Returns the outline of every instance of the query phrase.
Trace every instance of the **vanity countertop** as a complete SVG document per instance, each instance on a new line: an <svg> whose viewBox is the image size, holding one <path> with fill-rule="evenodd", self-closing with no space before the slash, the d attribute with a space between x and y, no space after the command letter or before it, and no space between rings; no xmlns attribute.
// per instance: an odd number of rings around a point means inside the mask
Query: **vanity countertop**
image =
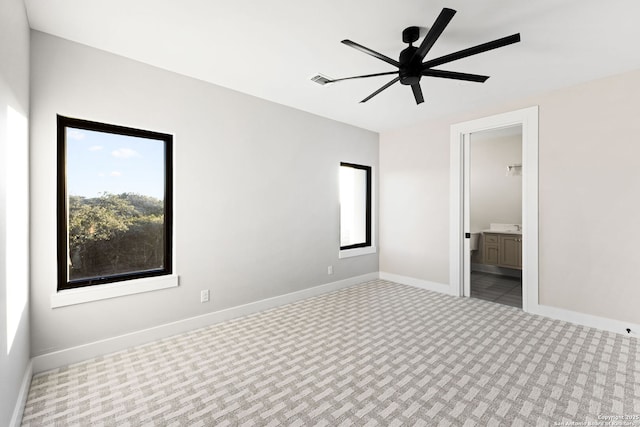
<svg viewBox="0 0 640 427"><path fill-rule="evenodd" d="M482 230L482 233L501 234L503 234L522 235L522 231L520 230L497 230L490 229L486 230Z"/></svg>

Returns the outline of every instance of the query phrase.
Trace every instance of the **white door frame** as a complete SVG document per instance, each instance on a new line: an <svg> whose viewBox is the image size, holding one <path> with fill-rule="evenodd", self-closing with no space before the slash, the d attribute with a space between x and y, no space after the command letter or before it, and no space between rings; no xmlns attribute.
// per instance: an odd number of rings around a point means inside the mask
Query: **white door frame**
<svg viewBox="0 0 640 427"><path fill-rule="evenodd" d="M523 311L533 311L538 305L538 105L527 108L456 124L451 126L450 164L450 281L451 291L454 295L461 296L465 295L464 284L464 275L470 273L465 271L464 266L469 257L469 239L464 239L464 233L469 232L468 215L466 225L464 211L466 204L464 198L464 184L469 175L464 171L465 142L467 146L470 133L517 125L522 125L522 170L523 174L522 189L523 208L522 212L523 244L522 248L523 274Z"/></svg>

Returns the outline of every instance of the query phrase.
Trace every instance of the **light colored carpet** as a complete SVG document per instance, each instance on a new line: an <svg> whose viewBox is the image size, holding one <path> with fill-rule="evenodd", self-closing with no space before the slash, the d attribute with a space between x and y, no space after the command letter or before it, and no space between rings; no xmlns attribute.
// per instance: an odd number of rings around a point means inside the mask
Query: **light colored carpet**
<svg viewBox="0 0 640 427"><path fill-rule="evenodd" d="M158 425L167 426L284 425L301 426L500 425L550 425L563 422L603 421L602 416L640 414L640 346L637 339L523 313L518 309L474 299L457 298L384 281L375 281L342 290L37 375L32 382L23 419L23 426L63 425L120 426Z"/></svg>

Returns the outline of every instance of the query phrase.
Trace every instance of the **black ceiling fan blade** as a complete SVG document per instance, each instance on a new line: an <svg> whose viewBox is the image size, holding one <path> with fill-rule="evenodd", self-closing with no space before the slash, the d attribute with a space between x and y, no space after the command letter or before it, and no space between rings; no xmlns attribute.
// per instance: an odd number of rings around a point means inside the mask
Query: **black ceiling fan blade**
<svg viewBox="0 0 640 427"><path fill-rule="evenodd" d="M484 83L490 76L479 75L441 70L428 69L422 71L422 76L437 77L475 82Z"/></svg>
<svg viewBox="0 0 640 427"><path fill-rule="evenodd" d="M460 59L481 53L512 44L520 41L520 34L518 33L499 39L485 43L450 54L424 62L422 65L423 70Z"/></svg>
<svg viewBox="0 0 640 427"><path fill-rule="evenodd" d="M395 60L361 45L350 40L342 40L342 43L374 57L381 60L386 62L394 66L399 68L400 66L399 62Z"/></svg>
<svg viewBox="0 0 640 427"><path fill-rule="evenodd" d="M399 81L400 79L401 78L397 77L396 78L392 80L361 101L360 103L364 103L366 102L386 89Z"/></svg>
<svg viewBox="0 0 640 427"><path fill-rule="evenodd" d="M455 9L443 8L433 25L429 30L418 49L414 54L413 59L419 58L421 62L443 32L453 17L456 13Z"/></svg>
<svg viewBox="0 0 640 427"><path fill-rule="evenodd" d="M416 84L411 85L415 100L418 105L424 102L424 99L420 84L416 82Z"/></svg>
<svg viewBox="0 0 640 427"><path fill-rule="evenodd" d="M376 73L372 74L364 75L350 77L340 78L327 81L327 83L332 83L347 80L365 78L380 76L388 75L397 74L400 72L398 71L393 71L389 72Z"/></svg>

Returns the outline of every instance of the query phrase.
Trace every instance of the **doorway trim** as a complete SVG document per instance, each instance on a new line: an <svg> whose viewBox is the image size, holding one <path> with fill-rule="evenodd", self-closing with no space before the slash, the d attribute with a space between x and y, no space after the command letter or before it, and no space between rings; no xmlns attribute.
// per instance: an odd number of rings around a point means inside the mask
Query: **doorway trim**
<svg viewBox="0 0 640 427"><path fill-rule="evenodd" d="M523 244L522 251L523 273L523 311L533 311L538 305L538 136L538 106L531 107L451 125L450 154L450 282L452 294L459 296L464 296L464 253L469 250L469 239L464 239L464 233L471 231L464 229L464 189L465 177L469 175L464 169L464 145L471 133L516 125L522 125L522 169L523 173L522 192L522 212Z"/></svg>

